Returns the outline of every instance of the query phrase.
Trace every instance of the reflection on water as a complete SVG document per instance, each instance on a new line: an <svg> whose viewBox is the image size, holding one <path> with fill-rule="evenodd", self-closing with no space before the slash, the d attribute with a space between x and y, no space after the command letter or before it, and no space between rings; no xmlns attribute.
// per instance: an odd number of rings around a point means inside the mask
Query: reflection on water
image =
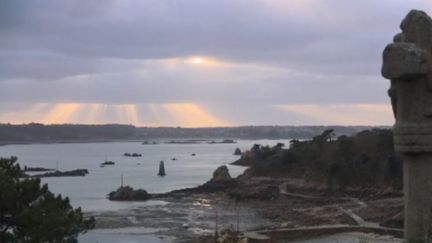
<svg viewBox="0 0 432 243"><path fill-rule="evenodd" d="M207 199L199 199L195 201L195 203L194 201L192 205L195 206L203 207L207 208L211 206L210 203L211 202Z"/></svg>
<svg viewBox="0 0 432 243"><path fill-rule="evenodd" d="M101 233L94 232L90 232L86 234L79 237L78 239L80 243L116 243L120 242L125 243L144 243L142 242L149 243L165 243L174 242L173 239L165 238L161 239L157 237L149 235L143 235L123 234Z"/></svg>
<svg viewBox="0 0 432 243"><path fill-rule="evenodd" d="M279 142L286 144L290 141L277 141L262 140L260 141L240 141L236 144L168 144L146 145L136 142L53 144L9 145L0 147L0 157L18 156L18 161L22 166L52 168L58 167L61 171L82 168L88 169L90 173L84 177L43 178L42 182L48 184L51 191L69 197L74 207L82 207L83 211L90 213L96 217L115 212L114 219L121 218L116 227L121 229L123 224L128 225L127 229L94 230L80 237L80 242L173 242L173 239L155 237L153 232L144 232L149 227L130 228L134 225L145 224L144 215L132 213L135 211L140 212L144 209L159 210L170 210L176 206L167 206L167 202L156 200L141 202L114 202L106 199L106 195L120 186L121 175L123 175L125 185L144 189L152 193L166 192L177 189L197 186L209 180L217 167L234 161L239 157L232 154L237 147L243 151L250 148L255 143L274 145ZM174 212L166 212L165 218L167 226L176 225L181 225L184 221L190 223L190 217L194 215L193 222L209 213L210 202L204 199L190 202L195 211L191 215L186 205L177 222L170 222ZM245 167L228 166L231 175L235 177L243 172ZM158 167L161 160L165 161L166 177L157 176ZM107 159L113 161L115 165L103 167L98 166ZM123 153L140 153L143 157L123 157ZM196 227L192 223L190 231L206 231L206 227ZM155 227L159 227L158 223L161 213L152 218ZM205 222L208 216L200 220L207 227L212 227L213 222ZM131 228L139 232L130 232ZM197 156L190 156L193 152ZM173 156L177 160L172 160Z"/></svg>

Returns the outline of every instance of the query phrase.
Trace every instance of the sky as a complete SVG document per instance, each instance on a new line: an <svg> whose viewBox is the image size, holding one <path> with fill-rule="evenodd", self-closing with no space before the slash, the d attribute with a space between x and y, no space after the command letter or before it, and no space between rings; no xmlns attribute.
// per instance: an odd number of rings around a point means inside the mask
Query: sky
<svg viewBox="0 0 432 243"><path fill-rule="evenodd" d="M387 92L390 82L380 76L383 49L399 31L400 22L410 9L421 9L432 15L432 1L422 0L176 0L0 0L0 123L23 123L36 122L48 124L69 123L92 124L120 123L141 126L167 126L200 127L253 125L392 125L394 121Z"/></svg>

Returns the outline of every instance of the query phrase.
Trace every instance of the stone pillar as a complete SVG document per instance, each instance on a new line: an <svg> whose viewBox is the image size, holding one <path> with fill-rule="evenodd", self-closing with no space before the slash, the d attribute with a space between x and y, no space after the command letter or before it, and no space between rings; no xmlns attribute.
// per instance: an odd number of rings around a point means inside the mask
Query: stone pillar
<svg viewBox="0 0 432 243"><path fill-rule="evenodd" d="M396 121L394 127L394 135L395 151L401 154L404 160L404 184L405 206L405 238L407 243L413 243L432 242L432 119L432 68L431 64L432 42L432 19L423 11L411 10L402 22L400 27L402 31L394 37L394 42L388 45L383 52L383 58L382 75L386 78L391 80L391 86L388 92L390 97Z"/></svg>

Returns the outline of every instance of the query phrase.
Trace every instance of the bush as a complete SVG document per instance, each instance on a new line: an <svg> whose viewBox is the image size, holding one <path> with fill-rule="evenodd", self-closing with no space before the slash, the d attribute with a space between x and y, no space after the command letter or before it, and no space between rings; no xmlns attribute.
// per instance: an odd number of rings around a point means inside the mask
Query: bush
<svg viewBox="0 0 432 243"><path fill-rule="evenodd" d="M378 185L399 187L402 183L402 160L394 153L393 146L393 136L391 130L377 129L360 132L352 136L341 136L334 140L332 130L328 130L310 140L301 141L297 140L292 140L288 149L283 149L279 146L272 147L256 145L249 151L244 154L253 154L249 157L256 157L248 170L248 174L262 176L287 176L313 180L327 183L331 187L361 186Z"/></svg>

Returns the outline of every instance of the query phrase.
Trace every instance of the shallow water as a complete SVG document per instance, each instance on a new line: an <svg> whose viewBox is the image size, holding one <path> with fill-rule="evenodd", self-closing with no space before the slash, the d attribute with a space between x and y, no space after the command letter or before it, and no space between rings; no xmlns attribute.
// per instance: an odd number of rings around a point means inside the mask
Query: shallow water
<svg viewBox="0 0 432 243"><path fill-rule="evenodd" d="M289 140L244 140L234 144L171 144L143 145L138 142L84 143L56 144L37 144L0 146L0 157L18 156L18 161L22 166L52 168L57 168L62 171L83 168L89 169L89 174L84 177L71 177L43 178L42 182L47 183L51 191L69 197L74 207L82 207L83 211L95 214L106 212L126 212L140 208L164 206L167 202L156 200L141 202L114 202L106 199L106 195L120 186L122 174L124 179L124 185L129 185L135 188L142 188L152 193L166 192L177 189L197 186L209 180L213 172L218 166L226 164L229 168L231 176L236 176L244 172L244 167L227 165L235 160L239 157L232 154L237 147L243 151L249 148L255 143L274 145L280 141L288 144ZM165 238L161 239L147 232L134 233L128 232L116 232L112 230L106 231L92 231L80 237L80 242L172 242L172 239ZM160 160L164 160L167 176L163 177L156 176ZM122 157L123 153L141 153L143 157ZM99 167L106 160L113 160L116 164L111 166ZM178 160L172 161L173 156ZM193 152L197 156L190 156Z"/></svg>
<svg viewBox="0 0 432 243"><path fill-rule="evenodd" d="M164 243L173 242L169 240L171 239L161 239L157 237L149 235L144 235L122 234L118 234L107 232L109 233L102 233L90 232L80 237L79 238L79 242L90 243L116 243L120 242L125 243Z"/></svg>

